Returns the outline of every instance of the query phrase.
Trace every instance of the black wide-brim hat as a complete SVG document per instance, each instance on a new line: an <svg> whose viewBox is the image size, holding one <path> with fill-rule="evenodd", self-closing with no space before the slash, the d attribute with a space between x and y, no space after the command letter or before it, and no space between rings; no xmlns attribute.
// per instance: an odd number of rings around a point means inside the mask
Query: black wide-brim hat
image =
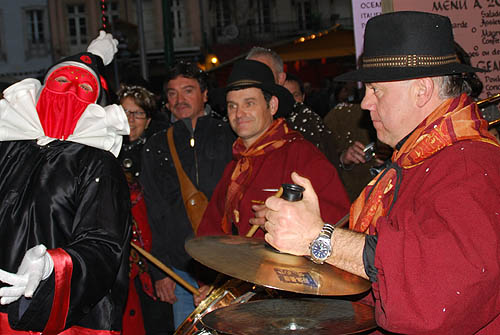
<svg viewBox="0 0 500 335"><path fill-rule="evenodd" d="M403 11L379 15L368 20L365 31L364 40L364 48L359 69L336 77L335 81L351 81L378 82L402 80L418 78L449 75L472 72L485 72L485 70L461 64L456 54L451 22L448 17L430 13L410 11Z"/></svg>
<svg viewBox="0 0 500 335"><path fill-rule="evenodd" d="M274 117L287 117L293 109L295 101L292 94L283 86L276 84L272 70L268 66L261 62L246 59L238 61L234 65L231 73L229 76L226 87L224 89L224 94L230 91L243 89L253 87L259 88L277 97L279 101L278 106L278 110Z"/></svg>

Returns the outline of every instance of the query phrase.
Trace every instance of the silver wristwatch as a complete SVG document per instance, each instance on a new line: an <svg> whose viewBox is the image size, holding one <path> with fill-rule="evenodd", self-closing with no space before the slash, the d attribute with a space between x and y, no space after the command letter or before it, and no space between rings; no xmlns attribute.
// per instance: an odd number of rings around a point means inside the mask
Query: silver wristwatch
<svg viewBox="0 0 500 335"><path fill-rule="evenodd" d="M331 241L332 235L335 228L332 224L325 223L322 229L317 238L312 241L310 245L311 259L314 262L318 264L323 264L327 258L331 255L332 250Z"/></svg>

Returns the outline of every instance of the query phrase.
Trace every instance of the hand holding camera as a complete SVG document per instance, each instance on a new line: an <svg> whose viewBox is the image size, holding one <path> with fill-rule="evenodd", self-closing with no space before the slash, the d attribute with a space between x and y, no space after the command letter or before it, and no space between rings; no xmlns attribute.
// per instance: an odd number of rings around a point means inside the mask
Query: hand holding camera
<svg viewBox="0 0 500 335"><path fill-rule="evenodd" d="M375 142L372 142L365 146L365 145L358 141L355 141L352 145L342 152L340 156L340 160L342 168L349 170L349 166L359 164L363 164L375 159L378 163L382 165L383 161L378 159L376 155L376 146Z"/></svg>
<svg viewBox="0 0 500 335"><path fill-rule="evenodd" d="M361 164L366 163L365 154L364 149L365 151L365 145L358 141L355 141L352 145L342 152L340 156L340 160L342 167L346 169L349 166L355 164Z"/></svg>

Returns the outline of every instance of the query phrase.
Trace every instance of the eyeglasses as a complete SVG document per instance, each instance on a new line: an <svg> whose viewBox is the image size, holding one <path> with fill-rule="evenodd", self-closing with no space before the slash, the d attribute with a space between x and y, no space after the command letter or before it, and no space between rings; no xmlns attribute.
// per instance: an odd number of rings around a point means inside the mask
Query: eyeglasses
<svg viewBox="0 0 500 335"><path fill-rule="evenodd" d="M135 119L146 119L147 116L145 112L143 111L131 111L124 109L126 110L124 110L127 116L131 116Z"/></svg>

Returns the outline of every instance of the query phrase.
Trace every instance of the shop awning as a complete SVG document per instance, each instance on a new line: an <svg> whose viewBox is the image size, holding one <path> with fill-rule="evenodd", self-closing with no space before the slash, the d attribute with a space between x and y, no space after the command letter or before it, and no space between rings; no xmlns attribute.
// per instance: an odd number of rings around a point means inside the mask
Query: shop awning
<svg viewBox="0 0 500 335"><path fill-rule="evenodd" d="M336 57L355 56L354 32L350 30L338 30L338 25L323 32L318 32L313 34L284 41L279 41L266 46L279 54L285 62L303 60L309 60ZM207 70L207 72L211 72L232 64L236 61L245 57L247 53L244 53L222 62L217 66Z"/></svg>
<svg viewBox="0 0 500 335"><path fill-rule="evenodd" d="M349 56L355 55L354 35L353 31L345 30L334 30L324 34L324 33L312 35L303 38L304 42L299 38L291 42L271 48L278 53L282 57L285 62L300 60L306 60L326 58Z"/></svg>

